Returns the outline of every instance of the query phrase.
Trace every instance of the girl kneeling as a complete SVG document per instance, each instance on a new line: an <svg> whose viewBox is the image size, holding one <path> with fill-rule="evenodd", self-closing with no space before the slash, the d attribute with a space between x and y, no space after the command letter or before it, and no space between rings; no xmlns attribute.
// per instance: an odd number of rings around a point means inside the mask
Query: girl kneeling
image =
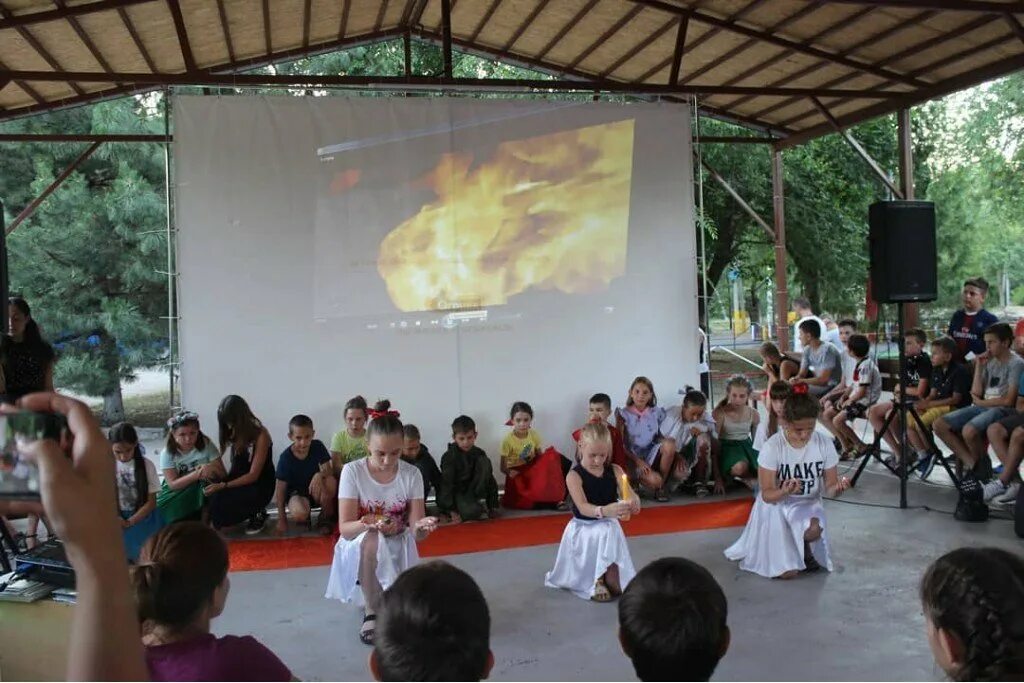
<svg viewBox="0 0 1024 683"><path fill-rule="evenodd" d="M571 499L573 517L563 533L554 568L545 575L545 586L568 589L580 598L605 602L620 594L636 574L619 520L623 516L640 512L639 498L627 487L623 488L628 500L618 500L618 484L626 476L620 467L611 463L612 441L610 432L604 423L590 423L581 429L579 441L580 461L567 475L566 481Z"/></svg>
<svg viewBox="0 0 1024 683"><path fill-rule="evenodd" d="M396 415L386 414L374 419L367 427L369 456L348 463L342 468L339 486L339 539L336 545L325 597L364 605L365 611L359 638L366 644L372 644L377 612L383 591L391 585L402 571L419 562L416 540L422 540L437 527L437 518L425 516L422 476L415 466L400 459L404 443L404 427Z"/></svg>
<svg viewBox="0 0 1024 683"><path fill-rule="evenodd" d="M816 571L823 566L830 571L833 567L828 548L824 511L821 501L823 493L835 497L849 487L849 480L838 477L837 466L839 459L831 438L815 431L820 403L808 393L806 384L797 384L785 402L782 430L767 440L758 457L758 478L761 489L741 537L724 552L727 558L740 561L740 568L771 578L792 578L803 571Z"/></svg>

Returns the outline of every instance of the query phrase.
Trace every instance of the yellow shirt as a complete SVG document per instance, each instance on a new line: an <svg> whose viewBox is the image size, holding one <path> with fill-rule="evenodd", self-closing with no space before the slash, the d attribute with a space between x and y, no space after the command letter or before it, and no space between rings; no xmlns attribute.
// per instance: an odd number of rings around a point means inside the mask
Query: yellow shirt
<svg viewBox="0 0 1024 683"><path fill-rule="evenodd" d="M541 438L537 431L530 429L527 435L523 438L517 437L514 431L510 431L503 440L501 446L501 455L507 469L520 466L532 460L542 448Z"/></svg>

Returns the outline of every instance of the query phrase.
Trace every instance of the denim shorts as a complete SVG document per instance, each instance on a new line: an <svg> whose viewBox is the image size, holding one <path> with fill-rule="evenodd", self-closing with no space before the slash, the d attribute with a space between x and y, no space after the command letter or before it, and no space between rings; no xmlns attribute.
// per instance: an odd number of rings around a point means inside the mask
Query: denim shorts
<svg viewBox="0 0 1024 683"><path fill-rule="evenodd" d="M968 425L972 426L979 433L984 434L990 425L1017 412L1012 408L1005 407L989 408L974 406L968 406L949 413L942 418L953 431L960 432Z"/></svg>

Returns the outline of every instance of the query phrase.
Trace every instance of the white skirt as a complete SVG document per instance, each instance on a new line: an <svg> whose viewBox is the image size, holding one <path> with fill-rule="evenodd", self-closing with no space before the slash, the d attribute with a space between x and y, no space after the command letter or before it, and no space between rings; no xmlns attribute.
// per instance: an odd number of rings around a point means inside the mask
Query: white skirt
<svg viewBox="0 0 1024 683"><path fill-rule="evenodd" d="M593 596L596 582L613 563L618 566L620 585L623 591L636 574L621 525L617 519L584 520L573 517L565 529L559 547L554 568L544 576L546 587L566 589L583 599L589 599Z"/></svg>
<svg viewBox="0 0 1024 683"><path fill-rule="evenodd" d="M820 498L787 498L774 504L767 503L758 495L745 528L737 541L723 552L728 559L740 561L740 568L769 578L777 577L788 571L805 569L804 552L804 534L810 526L812 518L817 518L822 529L821 538L810 544L812 554L819 564L829 571L833 570L827 539L827 526Z"/></svg>
<svg viewBox="0 0 1024 683"><path fill-rule="evenodd" d="M362 542L367 533L365 531L351 541L340 537L334 549L334 555L327 586L325 598L365 605L362 590L358 584ZM377 551L377 561L376 576L382 588L386 590L397 578L401 572L419 562L417 547L413 535L408 530L390 537L381 536Z"/></svg>

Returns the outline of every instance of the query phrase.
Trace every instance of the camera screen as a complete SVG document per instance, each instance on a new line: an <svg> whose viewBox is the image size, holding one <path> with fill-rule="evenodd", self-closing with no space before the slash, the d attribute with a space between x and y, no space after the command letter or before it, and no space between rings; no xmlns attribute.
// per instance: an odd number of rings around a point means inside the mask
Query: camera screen
<svg viewBox="0 0 1024 683"><path fill-rule="evenodd" d="M3 441L0 451L0 498L38 498L40 494L40 479L38 465L24 454L23 450L26 444L45 438L49 438L60 442L66 428L65 418L61 415L50 413L20 412L0 416L0 437Z"/></svg>

